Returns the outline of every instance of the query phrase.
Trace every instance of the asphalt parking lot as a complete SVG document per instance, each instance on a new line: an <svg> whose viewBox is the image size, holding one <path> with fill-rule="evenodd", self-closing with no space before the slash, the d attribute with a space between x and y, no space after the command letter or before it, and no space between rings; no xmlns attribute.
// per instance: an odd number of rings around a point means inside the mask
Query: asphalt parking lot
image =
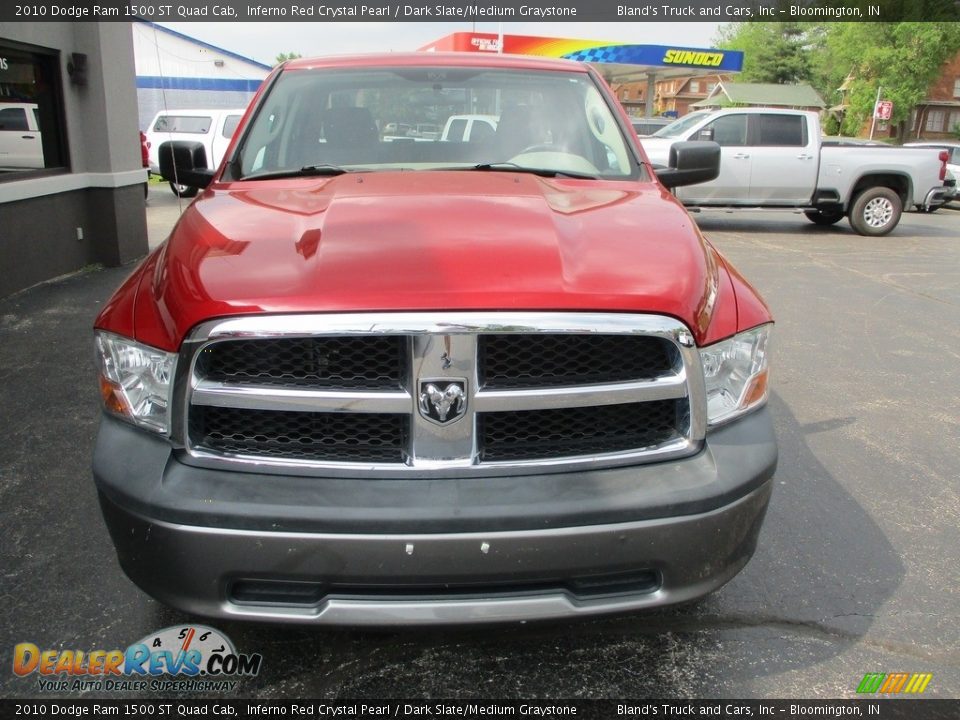
<svg viewBox="0 0 960 720"><path fill-rule="evenodd" d="M378 633L215 623L241 651L263 653L263 672L239 685L238 697L401 698L851 697L866 672L933 672L926 696L960 698L960 458L960 212L947 209L929 215L907 214L892 236L876 239L856 236L845 222L833 228L816 227L794 212L705 212L695 216L706 234L762 292L777 318L772 407L781 452L774 494L755 558L731 583L696 606L588 622L426 632ZM93 318L131 268L89 271L0 300L0 417L8 439L0 445L0 559L2 575L0 688L4 697L39 696L36 678L16 678L10 670L13 644L28 641L49 649L120 649L160 628L199 620L163 607L138 591L121 573L100 514L89 469L99 412L90 329ZM160 241L179 211L175 197L162 185L152 185L147 206L152 245Z"/></svg>

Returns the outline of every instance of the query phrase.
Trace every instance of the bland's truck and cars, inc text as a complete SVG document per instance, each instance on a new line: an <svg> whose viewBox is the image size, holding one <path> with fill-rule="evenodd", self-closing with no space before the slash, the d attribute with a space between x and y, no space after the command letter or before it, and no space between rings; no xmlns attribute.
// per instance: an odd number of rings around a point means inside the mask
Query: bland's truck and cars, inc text
<svg viewBox="0 0 960 720"><path fill-rule="evenodd" d="M707 240L669 189L712 179L719 171L720 147L711 141L675 142L663 168L655 169L636 143L629 121L601 78L587 64L491 55L420 53L289 61L275 70L252 103L217 170L210 170L201 142L167 142L159 148L163 177L202 189L172 232L113 296L94 324L104 410L95 451L93 476L122 568L143 590L169 605L207 616L265 621L357 625L505 622L629 611L688 601L717 589L743 568L752 554L769 499L777 454L766 398L771 314L754 289ZM488 133L401 137L400 126L443 128L450 116L491 117Z"/></svg>

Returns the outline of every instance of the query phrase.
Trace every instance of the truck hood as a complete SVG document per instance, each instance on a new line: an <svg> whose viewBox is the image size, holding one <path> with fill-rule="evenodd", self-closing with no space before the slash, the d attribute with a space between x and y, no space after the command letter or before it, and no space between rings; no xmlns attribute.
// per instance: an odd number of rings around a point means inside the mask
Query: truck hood
<svg viewBox="0 0 960 720"><path fill-rule="evenodd" d="M682 319L701 340L708 326L721 279L721 264L684 209L656 183L610 182L542 178L527 174L474 171L352 173L332 178L237 182L208 188L185 212L166 243L149 259L136 303L136 336L158 347L176 348L191 327L209 318L252 313L342 312L440 310L552 310L631 311L660 313Z"/></svg>

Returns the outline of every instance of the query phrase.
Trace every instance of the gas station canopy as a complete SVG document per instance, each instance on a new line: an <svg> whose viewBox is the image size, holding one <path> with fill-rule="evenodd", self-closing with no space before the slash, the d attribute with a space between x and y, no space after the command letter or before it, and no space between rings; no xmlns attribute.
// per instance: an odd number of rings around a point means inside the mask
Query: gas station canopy
<svg viewBox="0 0 960 720"><path fill-rule="evenodd" d="M559 58L591 63L609 83L635 82L655 76L656 80L672 78L740 72L743 65L743 51L677 46L627 44L592 40L511 35L502 35L503 53ZM443 37L418 49L424 51L500 52L500 36L494 33L457 32Z"/></svg>

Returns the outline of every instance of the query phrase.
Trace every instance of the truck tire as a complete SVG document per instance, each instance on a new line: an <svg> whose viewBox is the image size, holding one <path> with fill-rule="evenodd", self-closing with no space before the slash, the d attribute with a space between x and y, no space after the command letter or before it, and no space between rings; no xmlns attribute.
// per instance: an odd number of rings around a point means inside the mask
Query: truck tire
<svg viewBox="0 0 960 720"><path fill-rule="evenodd" d="M171 181L169 184L173 193L179 197L184 198L192 198L198 194L198 188L175 183Z"/></svg>
<svg viewBox="0 0 960 720"><path fill-rule="evenodd" d="M902 203L898 194L889 188L883 187L872 187L864 190L857 196L851 208L849 216L850 225L859 234L869 236L882 236L893 230L899 222L902 212Z"/></svg>
<svg viewBox="0 0 960 720"><path fill-rule="evenodd" d="M831 211L807 210L803 212L809 220L817 225L826 226L832 225L840 221L844 216L843 211Z"/></svg>

